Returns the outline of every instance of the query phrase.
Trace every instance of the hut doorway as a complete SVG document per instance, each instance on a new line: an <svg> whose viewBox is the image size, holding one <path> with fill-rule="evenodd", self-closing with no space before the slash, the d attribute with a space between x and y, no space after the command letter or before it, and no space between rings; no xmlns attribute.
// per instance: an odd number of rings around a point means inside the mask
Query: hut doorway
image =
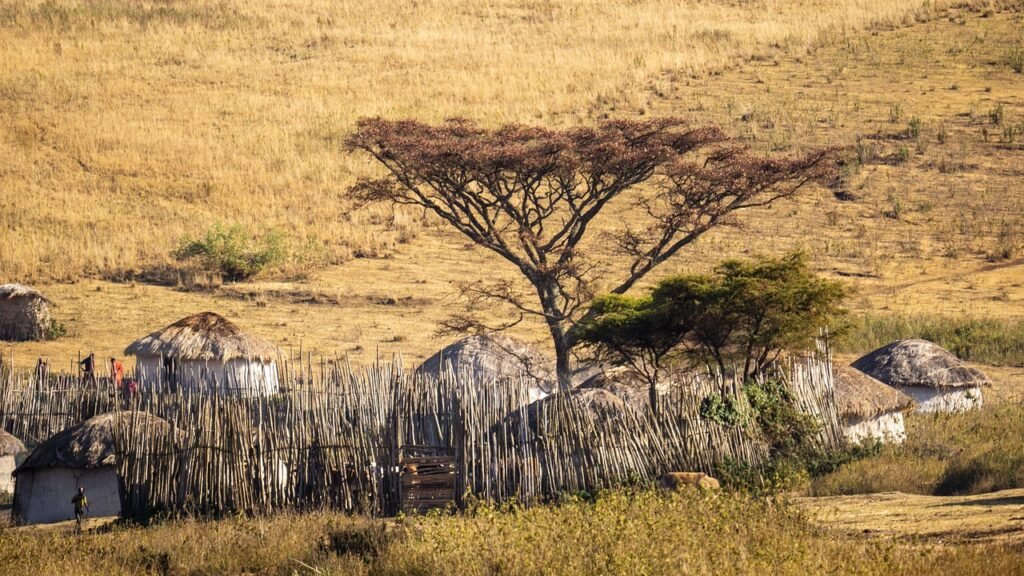
<svg viewBox="0 0 1024 576"><path fill-rule="evenodd" d="M177 388L177 364L174 357L165 356L162 360L162 380L167 387L173 392L176 392Z"/></svg>

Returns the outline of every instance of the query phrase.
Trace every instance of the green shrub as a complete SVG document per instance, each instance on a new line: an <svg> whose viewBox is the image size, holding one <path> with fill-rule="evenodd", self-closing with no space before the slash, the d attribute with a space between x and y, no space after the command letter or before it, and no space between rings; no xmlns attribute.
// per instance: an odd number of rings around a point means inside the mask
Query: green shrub
<svg viewBox="0 0 1024 576"><path fill-rule="evenodd" d="M43 335L44 340L54 340L66 336L68 331L66 326L59 321L51 320L51 321L46 328Z"/></svg>
<svg viewBox="0 0 1024 576"><path fill-rule="evenodd" d="M723 425L730 426L735 426L743 423L743 417L735 397L730 395L712 394L703 399L699 408L699 414L704 419L716 422Z"/></svg>
<svg viewBox="0 0 1024 576"><path fill-rule="evenodd" d="M909 137L913 139L917 139L921 136L922 128L922 121L916 117L912 117L908 124L908 129L907 133Z"/></svg>
<svg viewBox="0 0 1024 576"><path fill-rule="evenodd" d="M1001 125L1005 116L1005 109L1003 104L999 103L988 112L988 114L990 121L993 125Z"/></svg>
<svg viewBox="0 0 1024 576"><path fill-rule="evenodd" d="M748 384L745 389L747 398L753 410L755 421L765 442L769 445L773 458L803 458L812 452L810 441L819 432L819 425L815 417L803 413L796 407L795 402L784 384L773 380Z"/></svg>
<svg viewBox="0 0 1024 576"><path fill-rule="evenodd" d="M237 281L249 278L270 267L281 265L286 261L287 253L284 234L274 230L267 230L257 236L238 223L228 226L216 223L200 238L183 237L173 255L176 260L195 263L204 271L221 273L226 280Z"/></svg>

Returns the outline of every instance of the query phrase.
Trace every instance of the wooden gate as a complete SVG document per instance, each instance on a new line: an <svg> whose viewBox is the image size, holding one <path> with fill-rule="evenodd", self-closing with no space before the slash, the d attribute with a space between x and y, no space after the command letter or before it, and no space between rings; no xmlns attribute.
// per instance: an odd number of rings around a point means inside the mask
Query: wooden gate
<svg viewBox="0 0 1024 576"><path fill-rule="evenodd" d="M456 487L457 483L456 462L453 449L449 447L431 446L415 446L411 445L400 448L399 463L400 472L399 493L402 511L406 513L414 512L423 513L433 509L444 509L456 507Z"/></svg>

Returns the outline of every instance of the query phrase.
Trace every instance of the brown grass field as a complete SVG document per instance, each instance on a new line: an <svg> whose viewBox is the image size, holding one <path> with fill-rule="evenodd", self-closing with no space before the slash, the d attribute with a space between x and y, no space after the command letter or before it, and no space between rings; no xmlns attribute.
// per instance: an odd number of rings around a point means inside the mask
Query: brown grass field
<svg viewBox="0 0 1024 576"><path fill-rule="evenodd" d="M721 124L759 150L784 152L818 144L851 145L861 162L844 180L855 201L840 202L825 190L810 190L799 200L746 214L744 228L715 231L658 273L706 269L726 256L805 249L820 270L844 278L857 289L854 312L1024 318L1024 196L1016 189L1024 172L1024 95L1007 55L1023 43L1021 13L989 3L947 10L943 3L846 1L822 9L816 2L734 4L646 2L627 8L587 2L496 2L483 9L457 11L441 4L319 3L308 9L270 1L260 10L228 4L79 2L1 4L0 153L7 159L0 173L0 274L5 281L34 282L52 298L69 335L57 341L10 346L3 352L24 367L42 355L61 366L82 351L115 356L135 338L202 308L218 311L287 348L328 355L347 353L358 363L400 352L412 363L444 345L434 330L455 306L454 284L481 276L512 276L511 267L419 215L376 208L351 212L343 191L370 164L343 151L340 140L357 117L370 114L438 119L457 113L489 124L514 121L563 125L605 116L676 115ZM291 265L248 282L200 292L144 281L173 265L169 255L182 235L200 233L216 220L285 230L297 242L311 241L327 266ZM518 335L543 342L540 326L522 325ZM519 38L540 39L512 47Z"/></svg>
<svg viewBox="0 0 1024 576"><path fill-rule="evenodd" d="M344 196L348 185L374 169L367 159L345 153L342 142L357 118L370 115L438 120L458 114L490 126L510 122L565 126L608 118L677 116L721 125L757 150L782 154L820 145L846 145L857 160L842 179L848 202L821 188L743 217L743 228L717 229L651 276L709 269L723 258L804 249L818 270L855 287L851 311L883 318L985 319L1005 323L1007 333L1024 327L1024 76L1013 68L1024 59L1024 6L1019 0L799 0L703 1L496 0L455 3L436 0L201 2L197 0L0 0L0 282L28 282L50 296L67 334L55 341L0 345L3 358L27 369L41 355L63 369L84 353L118 357L129 342L188 314L212 309L292 352L349 356L356 364L400 354L411 365L447 344L437 325L464 304L454 296L460 281L515 277L512 268L421 214L381 208L354 209ZM720 499L612 493L597 502L406 521L399 538L377 547L368 521L325 514L162 523L154 527L100 527L79 542L62 531L0 528L0 572L73 575L126 573L217 574L777 573L1021 574L1021 444L1024 371L1018 364L985 367L996 382L979 414L908 422L920 439L858 461L806 486L805 492L830 496L777 505L730 494ZM192 290L171 254L183 236L200 234L217 221L285 232L301 256L250 281ZM977 486L1017 485L1015 491L951 497L930 495L945 473L960 462L989 466ZM541 325L517 325L515 335L546 345ZM629 206L616 206L601 225L631 218Z"/></svg>

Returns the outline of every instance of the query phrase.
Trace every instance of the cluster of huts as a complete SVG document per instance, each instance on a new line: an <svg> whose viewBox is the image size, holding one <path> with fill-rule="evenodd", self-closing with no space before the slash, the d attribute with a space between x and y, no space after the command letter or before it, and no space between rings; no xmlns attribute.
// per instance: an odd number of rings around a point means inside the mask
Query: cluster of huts
<svg viewBox="0 0 1024 576"><path fill-rule="evenodd" d="M118 515L121 510L121 487L118 480L114 433L115 419L130 416L130 411L100 415L60 432L34 448L20 464L16 466L16 458L25 456L25 445L0 429L0 492L14 492L13 517L20 523L47 523L71 519L74 513L69 500L78 487L84 487L90 503L90 514L94 516ZM204 312L184 318L129 345L124 352L136 357L136 373L141 389L154 388L188 390L199 392L241 394L272 394L278 391L277 348L267 341L241 330L237 325L214 313ZM134 417L144 418L147 426L162 428L169 426L166 422L152 415L136 413Z"/></svg>
<svg viewBox="0 0 1024 576"><path fill-rule="evenodd" d="M849 442L880 441L901 442L905 439L904 414L911 410L925 412L970 410L981 406L983 388L991 384L987 377L930 341L902 339L862 357L849 366L835 366L833 373L836 406ZM25 457L25 445L0 429L0 492L14 490L14 518L23 523L53 522L72 518L70 499L79 485L86 489L94 516L119 514L121 500L113 438L114 420L133 413L123 412L98 416L67 429L38 445ZM272 394L279 390L276 346L243 330L218 314L206 312L185 318L129 344L124 353L136 357L136 372L141 390L157 386L215 393ZM422 373L435 375L454 366L487 374L491 379L527 377L529 401L543 402L558 386L551 362L528 346L505 336L472 336L439 351L416 369ZM579 372L572 395L598 416L605 417L643 406L648 400L645 384L626 369L590 369ZM33 323L25 317L48 318L43 297L30 289L0 285L0 339L9 339L14 330L21 334ZM168 425L157 417L139 414L157 428ZM15 313L4 303L17 302L22 312ZM16 458L25 458L16 467Z"/></svg>

